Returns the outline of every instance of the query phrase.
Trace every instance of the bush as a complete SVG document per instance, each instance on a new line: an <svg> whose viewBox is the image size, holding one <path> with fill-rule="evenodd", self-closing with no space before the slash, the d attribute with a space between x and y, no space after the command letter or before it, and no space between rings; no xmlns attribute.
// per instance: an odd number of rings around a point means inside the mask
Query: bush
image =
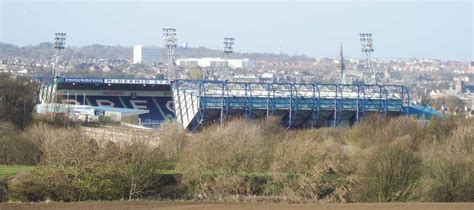
<svg viewBox="0 0 474 210"><path fill-rule="evenodd" d="M33 169L32 171L21 173L17 175L11 180L9 185L10 187L10 197L17 200L24 201L30 201L34 202L43 201L47 198L47 192L46 192L48 185L43 178L44 178L41 173Z"/></svg>
<svg viewBox="0 0 474 210"><path fill-rule="evenodd" d="M159 145L164 154L166 159L170 161L177 161L180 155L188 143L188 137L186 132L181 125L175 122L165 122L162 126L160 130L159 139Z"/></svg>
<svg viewBox="0 0 474 210"><path fill-rule="evenodd" d="M354 128L349 131L349 141L354 144L363 149L365 149L375 145L385 144L389 144L397 138L400 137L408 136L414 139L419 136L422 131L422 125L420 124L414 119L407 117L401 117L390 119L388 121L378 116L374 116L365 120L360 124L356 125ZM412 146L416 146L416 142L412 141Z"/></svg>
<svg viewBox="0 0 474 210"><path fill-rule="evenodd" d="M159 183L160 171L165 166L165 159L163 154L158 148L140 140L136 140L132 142L134 143L122 145L122 155L125 159L117 166L120 172L118 175L121 177L123 186L128 199L138 198L152 194L156 189L153 188Z"/></svg>
<svg viewBox="0 0 474 210"><path fill-rule="evenodd" d="M354 198L355 201L370 202L403 202L414 198L420 187L420 176L422 176L421 163L421 157L419 153L420 141L426 130L419 122L412 118L406 117L397 117L384 122L383 119L377 118L373 121L366 121L356 126L350 131L349 140L353 145L353 155L350 159L359 166L357 171L358 183L355 189Z"/></svg>
<svg viewBox="0 0 474 210"><path fill-rule="evenodd" d="M7 123L0 123L0 165L33 165L38 163L41 157L41 149L39 144L32 139L22 134L19 135L15 129L11 124Z"/></svg>
<svg viewBox="0 0 474 210"><path fill-rule="evenodd" d="M30 171L18 174L6 188L0 181L0 199L5 199L5 189L9 190L9 198L25 201L41 201L47 199L59 201L107 200L146 198L201 198L215 200L250 201L265 200L295 202L403 202L412 200L445 201L474 201L474 120L450 119L433 119L429 124L406 117L383 119L375 115L366 117L364 121L351 129L327 128L289 131L281 127L279 119L273 118L268 121L234 119L223 124L207 127L198 133L187 133L178 125L171 123L165 124L159 133L132 133L117 143L109 141L109 135L100 141L84 136L80 127L55 127L40 123L18 133L12 125L3 124L0 130L0 159L16 162L32 163L40 161L40 165ZM177 171L168 171L163 175L163 169Z"/></svg>
<svg viewBox="0 0 474 210"><path fill-rule="evenodd" d="M365 148L371 146L374 142L378 141L375 136L382 132L381 131L386 123L387 123L386 119L385 119L378 115L373 115L369 116L365 116L362 122L353 126L348 135L350 143L357 144L360 148Z"/></svg>
<svg viewBox="0 0 474 210"><path fill-rule="evenodd" d="M9 181L7 178L4 178L0 177L0 203L7 201L9 190L9 185L8 187Z"/></svg>
<svg viewBox="0 0 474 210"><path fill-rule="evenodd" d="M43 154L43 158L41 162L42 166L36 168L26 175L16 177L14 182L12 182L12 192L16 199L28 201L37 201L37 199L43 199L48 198L59 201L77 201L82 200L88 197L86 190L82 189L82 185L86 179L87 175L93 172L95 168L105 165L107 159L101 158L98 144L94 140L85 138L79 129L75 128L56 128L46 125L41 124L32 128L28 131L34 138L36 142L41 142ZM36 191L30 193L31 189L25 189L28 185L37 186L42 190L42 196L29 196L29 194L38 194Z"/></svg>
<svg viewBox="0 0 474 210"><path fill-rule="evenodd" d="M29 172L15 177L11 185L12 194L14 199L25 201L40 201L48 198L52 200L59 201L102 200L132 199L150 196L157 191L161 168L164 162L163 154L159 149L148 142L132 139L126 143L118 144L110 142L101 144L82 135L81 130L77 128L55 128L35 137L43 141L44 157L40 166Z"/></svg>
<svg viewBox="0 0 474 210"><path fill-rule="evenodd" d="M295 139L292 138L277 145L274 161L272 168L273 179L281 194L288 197L318 200L336 201L345 202L349 201L353 182L351 175L352 168L348 162L347 156L343 152L343 145L326 138L320 139L313 139L297 138L302 135L298 135ZM302 133L314 133L311 131Z"/></svg>
<svg viewBox="0 0 474 210"><path fill-rule="evenodd" d="M411 149L412 139L407 136L397 139L391 143L384 145L375 146L365 151L365 156L359 160L360 162L358 167L359 171L360 182L357 189L358 193L356 196L356 200L364 202L405 202L413 198L419 188L422 174L421 165L421 158L419 154Z"/></svg>
<svg viewBox="0 0 474 210"><path fill-rule="evenodd" d="M471 121L455 130L451 136L446 140L434 142L424 150L424 155L427 172L427 186L426 199L431 201L448 202L470 202L474 201L474 121Z"/></svg>
<svg viewBox="0 0 474 210"><path fill-rule="evenodd" d="M448 137L451 136L453 131L459 126L464 123L465 123L465 119L460 119L454 116L451 116L446 119L434 118L430 120L428 125L424 129L424 134L423 143L428 144L426 145L432 144L438 142L447 140Z"/></svg>
<svg viewBox="0 0 474 210"><path fill-rule="evenodd" d="M232 194L236 193L243 194L250 194L251 190L245 186L245 176L249 174L265 172L268 167L267 158L269 154L266 154L263 134L261 125L240 120L234 120L221 127L217 126L212 126L205 129L200 133L195 135L195 139L191 141L183 153L177 167L183 174L183 180L197 193L207 195L211 195Z"/></svg>

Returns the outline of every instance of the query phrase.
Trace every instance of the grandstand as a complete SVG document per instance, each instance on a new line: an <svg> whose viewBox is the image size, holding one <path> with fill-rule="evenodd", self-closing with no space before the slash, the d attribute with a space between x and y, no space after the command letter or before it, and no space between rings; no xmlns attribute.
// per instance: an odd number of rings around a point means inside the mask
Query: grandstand
<svg viewBox="0 0 474 210"><path fill-rule="evenodd" d="M429 107L418 107L411 105L408 87L397 85L330 84L263 83L252 83L202 80L178 80L171 82L164 80L87 78L68 78L60 77L55 89L56 103L85 106L86 108L95 107L95 111L108 111L138 115L139 125L147 127L158 127L165 119L175 118L185 129L196 130L211 123L222 122L235 116L240 116L250 119L257 119L278 116L283 120L282 124L288 128L313 128L327 126L350 126L360 121L368 115L376 113L386 116L414 115L419 118L428 119L433 115L442 115ZM50 84L45 92L50 91Z"/></svg>
<svg viewBox="0 0 474 210"><path fill-rule="evenodd" d="M56 93L59 103L77 105L86 105L94 107L111 107L120 112L124 112L128 110L146 110L147 113L138 114L139 124L148 127L154 127L160 124L167 118L174 118L174 114L173 103L171 95L171 89L169 81L163 80L125 79L86 78L59 78Z"/></svg>
<svg viewBox="0 0 474 210"><path fill-rule="evenodd" d="M411 113L409 108L410 100L409 91L405 86L389 85L324 84L263 83L247 83L220 81L177 80L173 85L173 95L177 120L182 123L183 127L194 130L211 123L223 121L233 116L243 116L250 119L267 118L271 116L280 116L283 120L283 124L288 128L311 128L325 126L351 125L363 119L369 113L379 113L385 116L397 116Z"/></svg>

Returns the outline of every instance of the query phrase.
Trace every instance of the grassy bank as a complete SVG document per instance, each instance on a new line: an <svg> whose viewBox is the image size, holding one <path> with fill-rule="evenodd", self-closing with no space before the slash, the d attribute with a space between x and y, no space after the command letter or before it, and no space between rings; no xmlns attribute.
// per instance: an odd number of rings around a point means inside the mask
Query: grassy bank
<svg viewBox="0 0 474 210"><path fill-rule="evenodd" d="M0 177L9 176L13 176L21 172L32 170L35 166L14 165L0 165Z"/></svg>

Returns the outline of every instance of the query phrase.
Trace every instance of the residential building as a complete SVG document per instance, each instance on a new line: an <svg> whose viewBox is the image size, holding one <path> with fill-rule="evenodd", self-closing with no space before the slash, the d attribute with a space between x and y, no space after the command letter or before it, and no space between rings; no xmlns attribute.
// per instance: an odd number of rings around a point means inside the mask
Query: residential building
<svg viewBox="0 0 474 210"><path fill-rule="evenodd" d="M161 48L157 47L140 45L135 45L133 49L133 64L146 64L157 63L161 61Z"/></svg>
<svg viewBox="0 0 474 210"><path fill-rule="evenodd" d="M183 67L199 67L203 68L214 67L224 67L228 66L232 69L245 68L251 68L255 67L255 63L246 58L242 59L228 59L226 60L222 58L183 58L181 59L177 59L177 65Z"/></svg>

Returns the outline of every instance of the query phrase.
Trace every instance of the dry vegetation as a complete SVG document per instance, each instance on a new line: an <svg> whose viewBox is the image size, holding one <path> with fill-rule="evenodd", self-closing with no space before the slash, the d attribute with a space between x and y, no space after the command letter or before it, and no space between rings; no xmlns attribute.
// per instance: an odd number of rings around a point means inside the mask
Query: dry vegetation
<svg viewBox="0 0 474 210"><path fill-rule="evenodd" d="M70 209L77 210L110 210L125 209L148 210L182 210L186 209L203 210L259 210L263 209L280 210L369 210L447 210L470 210L474 208L474 203L414 203L410 202L406 203L351 203L347 204L333 203L313 203L299 204L277 203L215 203L189 202L152 201L129 201L97 202L71 202L67 203L63 202L37 203L22 203L0 204L1 208L6 210L10 209L15 210L28 210L32 209L39 210L66 210Z"/></svg>
<svg viewBox="0 0 474 210"><path fill-rule="evenodd" d="M135 198L152 191L163 162L162 153L148 143L135 138L128 143L117 144L112 142L100 145L94 140L85 137L78 128L54 128L43 125L38 125L26 131L36 135L35 139L41 143L43 156L37 168L27 173L22 173L13 178L10 184L11 196L20 200L39 201L46 199L65 201L96 200L130 199Z"/></svg>
<svg viewBox="0 0 474 210"><path fill-rule="evenodd" d="M330 128L288 131L278 125L275 119L260 122L235 119L222 126L218 125L210 126L197 133L191 134L180 129L178 125L171 123L164 125L156 138L146 138L141 135L124 136L128 141L105 141L102 137L98 139L84 134L81 127L54 127L39 123L19 132L5 124L1 129L0 164L15 164L38 165L34 169L9 177L3 186L4 191L2 200L39 201L48 199L58 201L107 200L146 198L157 199L185 199L211 201L250 202L264 201L298 203L312 202L389 202L424 201L474 201L474 121L461 119L433 120L427 123L404 117L387 120L375 116L350 129Z"/></svg>

